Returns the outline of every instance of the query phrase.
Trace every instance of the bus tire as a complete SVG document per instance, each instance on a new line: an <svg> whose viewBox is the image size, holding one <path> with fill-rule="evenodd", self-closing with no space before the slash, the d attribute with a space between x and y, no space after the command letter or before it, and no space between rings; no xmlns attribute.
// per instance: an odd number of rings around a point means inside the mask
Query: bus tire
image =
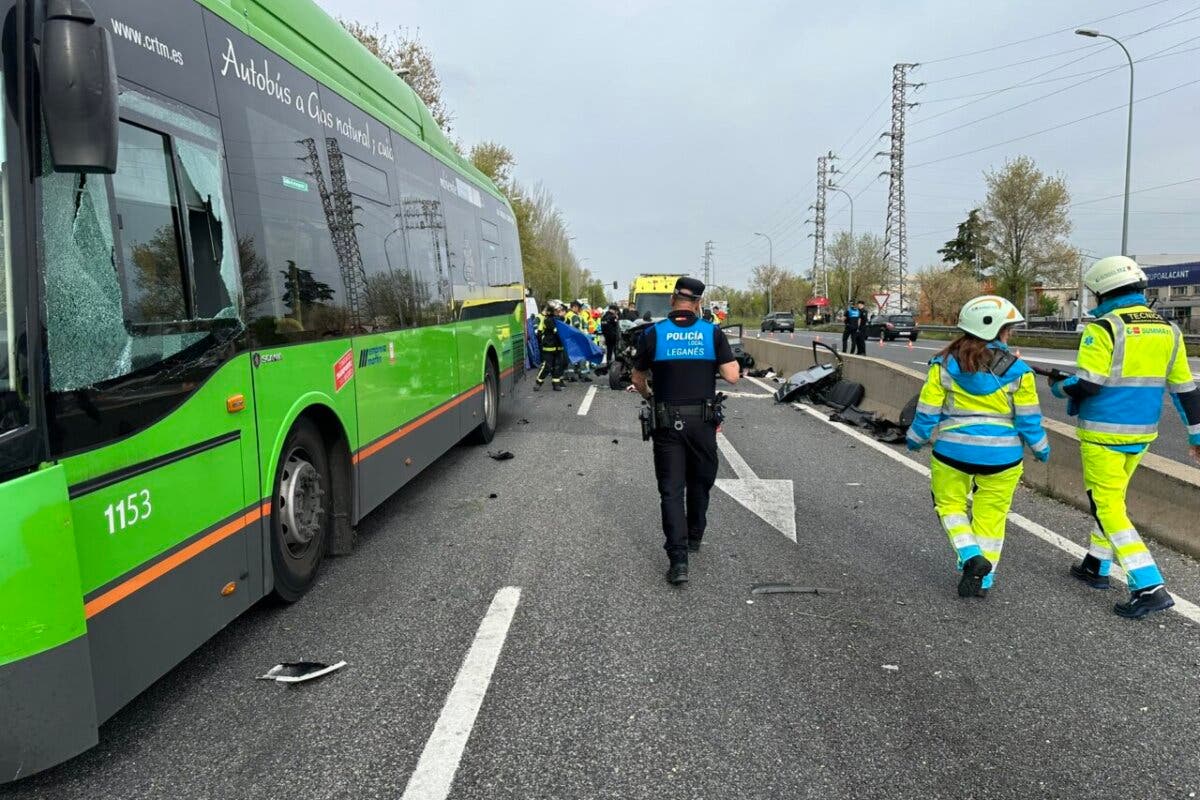
<svg viewBox="0 0 1200 800"><path fill-rule="evenodd" d="M485 372L483 384L483 408L482 419L479 425L471 434L472 441L478 444L488 444L493 440L498 426L499 404L499 381L496 366L492 359L488 357L485 363Z"/></svg>
<svg viewBox="0 0 1200 800"><path fill-rule="evenodd" d="M333 514L332 481L324 439L316 425L310 420L303 417L296 422L285 441L274 480L270 521L274 595L289 603L299 600L314 582L330 536Z"/></svg>

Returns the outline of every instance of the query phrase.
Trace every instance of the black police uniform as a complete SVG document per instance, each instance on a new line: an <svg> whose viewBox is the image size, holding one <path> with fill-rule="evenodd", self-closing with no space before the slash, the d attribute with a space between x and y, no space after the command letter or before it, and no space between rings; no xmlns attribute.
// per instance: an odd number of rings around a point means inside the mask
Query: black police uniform
<svg viewBox="0 0 1200 800"><path fill-rule="evenodd" d="M606 363L611 364L615 355L620 330L619 325L619 316L617 310L610 308L604 313L601 319L601 330L605 344L606 352Z"/></svg>
<svg viewBox="0 0 1200 800"><path fill-rule="evenodd" d="M856 333L864 313L853 304L846 309L842 339L842 352L853 352L853 348L857 346Z"/></svg>
<svg viewBox="0 0 1200 800"><path fill-rule="evenodd" d="M637 370L650 372L653 378L654 402L658 409L658 425L653 434L654 463L659 492L666 550L672 565L686 564L689 544L698 546L705 530L709 495L718 471L716 432L718 421L711 416L717 366L736 360L723 331L716 325L698 319L692 312L672 311L665 319L648 328L642 335L634 365ZM681 277L675 291L699 297L705 287L701 281Z"/></svg>

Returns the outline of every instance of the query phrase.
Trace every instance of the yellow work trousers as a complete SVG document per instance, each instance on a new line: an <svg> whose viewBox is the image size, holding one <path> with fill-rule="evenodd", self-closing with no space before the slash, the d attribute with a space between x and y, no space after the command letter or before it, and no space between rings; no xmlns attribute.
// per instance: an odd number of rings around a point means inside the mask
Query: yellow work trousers
<svg viewBox="0 0 1200 800"><path fill-rule="evenodd" d="M1153 558L1126 511L1126 495L1129 483L1145 452L1124 453L1099 444L1080 442L1084 482L1096 526L1091 533L1089 553L1100 561L1100 574L1107 575L1114 557L1126 573L1130 589L1135 590L1163 584L1163 578Z"/></svg>
<svg viewBox="0 0 1200 800"><path fill-rule="evenodd" d="M1023 472L1023 465L1019 464L998 473L987 475L971 475L932 458L930 462L932 492L936 511L958 559L958 566L975 555L983 555L992 565L992 571L983 579L982 588L989 588L992 584L1003 545L1007 517L1017 485Z"/></svg>

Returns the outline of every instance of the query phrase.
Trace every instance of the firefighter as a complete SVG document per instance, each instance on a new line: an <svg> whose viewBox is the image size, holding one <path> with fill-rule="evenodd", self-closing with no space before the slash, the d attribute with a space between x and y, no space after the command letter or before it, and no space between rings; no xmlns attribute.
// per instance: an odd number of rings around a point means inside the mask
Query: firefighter
<svg viewBox="0 0 1200 800"><path fill-rule="evenodd" d="M551 378L552 390L561 392L566 364L566 357L561 339L556 326L555 321L561 317L563 309L560 301L550 300L542 314L538 315L536 328L542 357L542 365L535 382L534 390L539 391L548 374Z"/></svg>
<svg viewBox="0 0 1200 800"><path fill-rule="evenodd" d="M1006 518L1023 469L1023 444L1028 446L1039 461L1047 461L1051 449L1043 426L1033 371L1006 347L1010 330L1024 318L1011 302L995 295L974 298L961 309L957 326L963 333L930 361L930 369L919 398L918 412L907 434L907 449L915 451L933 440L933 456L930 461L931 485L936 512L955 552L961 575L958 585L959 597L985 597L993 583L1004 540Z"/></svg>
<svg viewBox="0 0 1200 800"><path fill-rule="evenodd" d="M600 323L600 328L603 338L606 353L605 363L611 365L614 358L620 333L620 311L616 303L609 305L608 309L603 316Z"/></svg>
<svg viewBox="0 0 1200 800"><path fill-rule="evenodd" d="M1130 600L1115 604L1114 611L1124 618L1139 618L1174 605L1159 568L1127 514L1125 496L1132 477L1150 443L1156 438L1165 389L1171 396L1187 430L1191 456L1200 462L1200 397L1190 370L1180 330L1148 307L1144 293L1148 278L1134 260L1122 255L1097 260L1084 275L1084 283L1095 295L1100 305L1091 312L1095 320L1082 331L1075 375L1050 384L1054 396L1068 400L1067 413L1075 417L1085 485L1095 521L1088 551L1081 564L1071 566L1071 575L1096 589L1108 589L1111 564L1114 558L1125 572L1130 592Z"/></svg>

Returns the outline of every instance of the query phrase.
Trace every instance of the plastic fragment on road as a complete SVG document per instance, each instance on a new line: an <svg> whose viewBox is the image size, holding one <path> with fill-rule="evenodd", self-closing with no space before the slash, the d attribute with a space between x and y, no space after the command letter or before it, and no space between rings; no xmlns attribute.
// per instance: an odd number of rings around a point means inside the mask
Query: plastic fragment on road
<svg viewBox="0 0 1200 800"><path fill-rule="evenodd" d="M331 665L320 662L305 661L297 662L287 662L275 665L264 674L255 678L259 680L271 680L281 683L293 684L309 681L329 674L346 666L347 662L343 660Z"/></svg>
<svg viewBox="0 0 1200 800"><path fill-rule="evenodd" d="M490 493L489 495L489 499L496 499L498 498L498 494L496 493Z"/></svg>
<svg viewBox="0 0 1200 800"><path fill-rule="evenodd" d="M615 445L619 444L619 440L617 439L613 439L611 443Z"/></svg>
<svg viewBox="0 0 1200 800"><path fill-rule="evenodd" d="M522 418L518 420L517 424L524 425L530 424L529 420L525 418Z"/></svg>
<svg viewBox="0 0 1200 800"><path fill-rule="evenodd" d="M893 671L899 671L900 669L899 665L887 664L883 664L885 665L881 665L884 670Z"/></svg>
<svg viewBox="0 0 1200 800"><path fill-rule="evenodd" d="M819 595L828 595L841 594L842 590L834 588L818 587L813 587L784 583L763 583L753 585L751 589L752 594L794 593Z"/></svg>
<svg viewBox="0 0 1200 800"><path fill-rule="evenodd" d="M510 451L505 450L496 452L488 451L488 456L494 460L500 461L511 460L516 456Z"/></svg>

